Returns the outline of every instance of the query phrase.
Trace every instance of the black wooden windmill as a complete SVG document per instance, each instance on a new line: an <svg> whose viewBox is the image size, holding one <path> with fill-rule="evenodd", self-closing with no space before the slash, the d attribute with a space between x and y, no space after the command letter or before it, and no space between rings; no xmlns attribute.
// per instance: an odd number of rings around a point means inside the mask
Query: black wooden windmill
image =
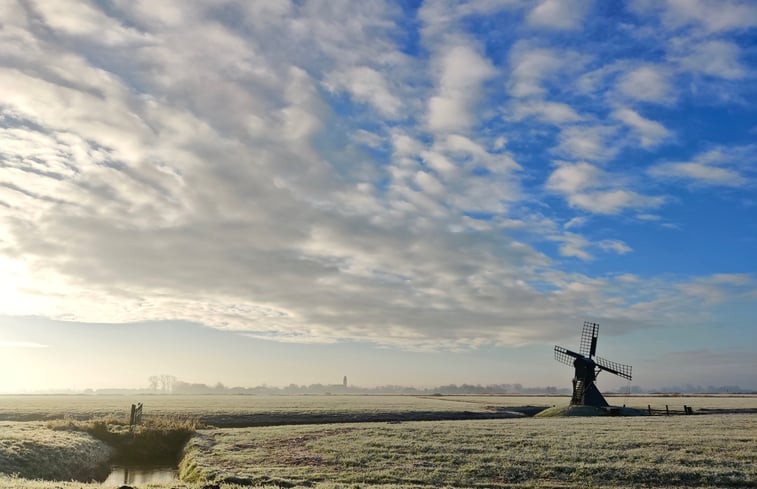
<svg viewBox="0 0 757 489"><path fill-rule="evenodd" d="M573 393L570 405L584 405L598 407L607 407L608 403L597 388L595 382L598 373L603 370L607 371L630 381L632 367L607 360L596 356L596 350L599 324L585 321L583 327L578 353L566 349L555 345L555 359L575 368L575 375L573 381Z"/></svg>

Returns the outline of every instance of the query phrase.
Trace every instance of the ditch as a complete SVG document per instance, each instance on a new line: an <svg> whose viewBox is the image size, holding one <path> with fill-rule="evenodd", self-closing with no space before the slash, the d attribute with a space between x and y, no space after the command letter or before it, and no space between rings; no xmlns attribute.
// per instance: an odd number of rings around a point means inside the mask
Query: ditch
<svg viewBox="0 0 757 489"><path fill-rule="evenodd" d="M87 459L92 462L78 466L78 470L59 474L60 478L68 480L73 479L84 482L93 481L102 482L105 486L138 485L169 483L178 479L179 470L178 466L185 446L191 437L196 433L196 421L185 419L156 417L146 419L144 423L131 428L120 419L106 418L87 421L71 420L53 422L47 426L54 430L83 432L100 442L100 449L94 448L97 453ZM29 475L51 480L58 480L53 471L45 473Z"/></svg>
<svg viewBox="0 0 757 489"><path fill-rule="evenodd" d="M169 483L178 480L178 469L177 465L167 466L143 465L131 466L113 465L109 474L102 482L102 486L119 486L126 485L131 486L136 485L159 484Z"/></svg>
<svg viewBox="0 0 757 489"><path fill-rule="evenodd" d="M110 462L110 471L102 481L106 486L133 485L170 482L178 479L178 464L184 448L194 432L195 428L194 423L178 422L163 423L149 423L138 427L133 431L125 431L114 429L103 423L93 425L90 434L111 446L115 453Z"/></svg>

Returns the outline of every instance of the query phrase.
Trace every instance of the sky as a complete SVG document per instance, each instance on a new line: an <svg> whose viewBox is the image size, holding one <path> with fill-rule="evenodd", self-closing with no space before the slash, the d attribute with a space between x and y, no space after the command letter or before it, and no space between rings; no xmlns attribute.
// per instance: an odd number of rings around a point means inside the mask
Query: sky
<svg viewBox="0 0 757 489"><path fill-rule="evenodd" d="M757 386L757 2L733 0L601 1L581 0L269 1L9 0L0 3L0 371L0 392L146 386L149 375L170 374L187 381L246 386L340 382L344 374L356 385L478 383L570 386L571 370L553 359L554 344L576 349L584 319L600 323L598 355L634 367L633 384L649 388L681 384ZM626 382L604 373L599 388L625 386Z"/></svg>

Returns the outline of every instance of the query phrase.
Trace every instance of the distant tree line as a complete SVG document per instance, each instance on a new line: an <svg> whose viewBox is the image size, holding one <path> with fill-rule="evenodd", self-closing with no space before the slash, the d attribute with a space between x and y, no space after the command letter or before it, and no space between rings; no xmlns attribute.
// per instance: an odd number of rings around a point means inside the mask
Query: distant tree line
<svg viewBox="0 0 757 489"><path fill-rule="evenodd" d="M217 394L240 395L280 395L303 394L393 394L426 395L440 394L451 395L471 395L514 394L553 395L570 394L570 389L551 386L543 387L526 387L519 383L511 384L493 384L489 385L473 384L449 384L431 388L423 388L395 385L387 385L369 388L356 386L346 386L342 384L317 384L303 385L291 384L281 387L263 385L252 387L228 387L219 382L214 385L186 382L169 375L152 376L148 379L149 385L148 391L157 394L182 394L186 395Z"/></svg>
<svg viewBox="0 0 757 489"><path fill-rule="evenodd" d="M95 390L87 389L85 393L98 394L130 394L135 393L148 394L205 395L313 395L341 394L448 395L494 395L498 394L533 395L571 395L571 388L550 386L542 387L527 387L519 383L482 385L478 384L450 384L429 388L423 388L395 385L387 385L369 388L342 384L317 384L303 385L291 384L281 387L263 385L254 387L229 387L220 382L213 385L185 382L171 375L157 375L149 377L147 389L103 389ZM648 389L638 386L633 386L627 389L607 390L606 394L640 394L649 393L672 394L748 394L756 392L743 389L736 385L722 386L687 385Z"/></svg>
<svg viewBox="0 0 757 489"><path fill-rule="evenodd" d="M652 390L653 393L663 393L668 394L673 393L690 394L697 393L720 394L745 393L750 393L736 385L716 386L710 385L706 386L698 385L686 384L682 386L661 387L663 388Z"/></svg>
<svg viewBox="0 0 757 489"><path fill-rule="evenodd" d="M293 384L283 387L259 386L246 388L238 387L226 387L220 383L213 386L202 384L192 384L179 381L175 384L173 393L180 394L293 394L398 394L423 395L444 394L448 395L461 394L477 394L481 395L494 394L552 394L569 393L569 389L559 389L552 387L525 388L517 384L483 385L464 384L460 385L451 384L432 388L423 388L395 385L387 385L368 388L353 386L346 387L341 384L321 384L299 385Z"/></svg>
<svg viewBox="0 0 757 489"><path fill-rule="evenodd" d="M149 383L149 389L152 391L160 391L164 393L169 394L173 393L178 380L175 376L163 374L163 375L149 377L148 381Z"/></svg>

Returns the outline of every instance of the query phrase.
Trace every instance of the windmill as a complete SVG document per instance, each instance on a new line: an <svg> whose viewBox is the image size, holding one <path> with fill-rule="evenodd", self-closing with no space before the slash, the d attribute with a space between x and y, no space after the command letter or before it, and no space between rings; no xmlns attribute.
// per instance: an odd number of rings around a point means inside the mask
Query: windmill
<svg viewBox="0 0 757 489"><path fill-rule="evenodd" d="M599 325L592 322L584 321L578 353L572 351L556 345L554 351L556 360L575 367L575 375L573 381L573 390L571 405L582 405L598 407L607 407L608 403L597 388L595 382L598 373L603 370L617 375L630 381L632 366L610 361L596 356L596 350Z"/></svg>

